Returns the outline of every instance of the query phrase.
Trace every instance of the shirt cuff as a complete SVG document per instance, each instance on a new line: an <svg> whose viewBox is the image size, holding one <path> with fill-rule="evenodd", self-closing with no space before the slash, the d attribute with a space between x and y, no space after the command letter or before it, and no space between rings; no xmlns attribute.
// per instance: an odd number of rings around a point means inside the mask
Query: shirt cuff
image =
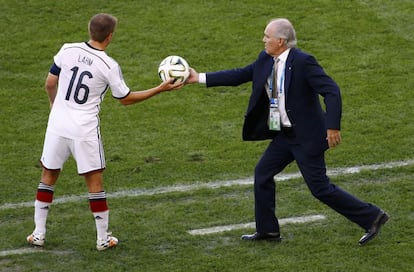
<svg viewBox="0 0 414 272"><path fill-rule="evenodd" d="M199 73L199 80L198 78L199 82L200 83L205 84L206 82L206 73Z"/></svg>

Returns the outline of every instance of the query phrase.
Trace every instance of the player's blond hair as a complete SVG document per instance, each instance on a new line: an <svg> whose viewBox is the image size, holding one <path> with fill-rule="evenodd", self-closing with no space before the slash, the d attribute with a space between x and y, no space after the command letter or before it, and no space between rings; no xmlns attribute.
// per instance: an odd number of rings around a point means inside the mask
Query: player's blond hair
<svg viewBox="0 0 414 272"><path fill-rule="evenodd" d="M117 18L112 15L104 13L100 13L93 16L90 20L88 25L89 35L92 40L99 42L103 42L108 36L109 35L115 31L116 23L117 25Z"/></svg>

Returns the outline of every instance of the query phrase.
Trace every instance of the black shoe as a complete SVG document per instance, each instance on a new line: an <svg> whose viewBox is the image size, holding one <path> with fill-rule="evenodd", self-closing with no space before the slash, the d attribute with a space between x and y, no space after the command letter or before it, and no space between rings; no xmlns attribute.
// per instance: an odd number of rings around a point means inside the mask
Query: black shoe
<svg viewBox="0 0 414 272"><path fill-rule="evenodd" d="M379 232L382 225L386 223L389 219L389 215L383 211L381 209L377 217L373 223L370 229L368 230L367 231L364 236L363 235L359 241L360 246L361 245L364 245L371 240L376 237L376 236Z"/></svg>
<svg viewBox="0 0 414 272"><path fill-rule="evenodd" d="M242 235L241 238L243 240L255 241L262 240L277 242L281 242L282 239L279 233L259 233L257 232L251 235Z"/></svg>

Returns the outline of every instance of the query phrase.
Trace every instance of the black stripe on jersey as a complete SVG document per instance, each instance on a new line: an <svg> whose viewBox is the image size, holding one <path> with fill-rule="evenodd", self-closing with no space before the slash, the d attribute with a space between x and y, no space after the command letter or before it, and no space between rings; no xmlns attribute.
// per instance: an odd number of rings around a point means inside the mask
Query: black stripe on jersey
<svg viewBox="0 0 414 272"><path fill-rule="evenodd" d="M70 46L72 47L68 47L64 50L68 49L77 48L85 51L95 56L101 60L107 67L108 69L112 69L111 68L108 63L106 63L104 59L99 56L91 51L90 51L78 46ZM85 41L85 44L89 47L94 50L103 51L92 47L87 43Z"/></svg>
<svg viewBox="0 0 414 272"><path fill-rule="evenodd" d="M121 97L118 97L112 96L116 99L122 99L128 96L131 92L130 90L125 96Z"/></svg>
<svg viewBox="0 0 414 272"><path fill-rule="evenodd" d="M100 133L100 120L98 116L98 122L99 122L97 130L97 134L99 141L99 151L101 166L102 170L104 167L105 160L104 153L103 144Z"/></svg>

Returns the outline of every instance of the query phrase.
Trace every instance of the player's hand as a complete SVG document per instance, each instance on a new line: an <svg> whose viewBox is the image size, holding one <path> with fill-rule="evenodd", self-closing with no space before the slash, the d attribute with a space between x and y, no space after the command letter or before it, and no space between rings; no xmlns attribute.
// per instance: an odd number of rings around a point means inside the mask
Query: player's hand
<svg viewBox="0 0 414 272"><path fill-rule="evenodd" d="M190 74L186 81L185 82L186 84L197 83L199 82L199 74L194 69L190 67L189 69L190 73Z"/></svg>
<svg viewBox="0 0 414 272"><path fill-rule="evenodd" d="M174 79L172 78L168 81L162 82L159 86L162 92L163 91L168 91L175 90L179 89L184 86L184 83L182 82L174 83Z"/></svg>
<svg viewBox="0 0 414 272"><path fill-rule="evenodd" d="M339 130L329 129L327 131L327 138L326 138L328 142L329 147L332 148L340 144L341 142L341 135Z"/></svg>

